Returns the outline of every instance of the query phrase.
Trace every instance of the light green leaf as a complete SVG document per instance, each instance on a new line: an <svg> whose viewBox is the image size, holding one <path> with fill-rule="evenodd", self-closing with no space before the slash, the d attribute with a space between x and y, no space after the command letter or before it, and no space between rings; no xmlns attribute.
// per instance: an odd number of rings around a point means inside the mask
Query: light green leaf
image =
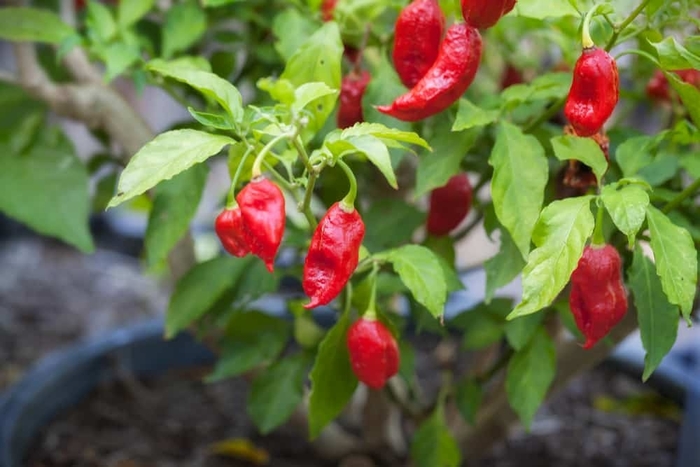
<svg viewBox="0 0 700 467"><path fill-rule="evenodd" d="M135 23L147 14L153 7L155 3L155 0L120 0L118 4L118 23L121 28L126 28Z"/></svg>
<svg viewBox="0 0 700 467"><path fill-rule="evenodd" d="M273 21L272 28L273 33L277 39L274 46L277 51L284 60L288 61L301 46L307 38L313 34L318 28L318 23L311 18L308 14L302 14L297 8L286 8L276 15Z"/></svg>
<svg viewBox="0 0 700 467"><path fill-rule="evenodd" d="M649 197L645 190L638 185L634 184L624 186L614 183L603 187L601 195L601 198L607 210L618 229L628 237L629 245L633 245L637 233L642 226L646 216L646 209L649 204Z"/></svg>
<svg viewBox="0 0 700 467"><path fill-rule="evenodd" d="M544 189L547 182L549 169L543 148L535 137L525 134L513 124L502 122L498 128L496 143L489 159L489 164L495 168L491 186L491 190L496 214L500 222L508 231L524 258L530 252L530 243L533 229L537 221L544 198Z"/></svg>
<svg viewBox="0 0 700 467"><path fill-rule="evenodd" d="M188 112L194 117L196 121L205 126L217 129L226 130L235 130L235 125L233 125L229 116L228 115L216 114L198 111L188 106Z"/></svg>
<svg viewBox="0 0 700 467"><path fill-rule="evenodd" d="M118 31L116 22L110 10L103 4L95 0L87 1L87 9L86 24L88 25L89 31L95 35L98 42L102 43L106 43L112 40L116 35Z"/></svg>
<svg viewBox="0 0 700 467"><path fill-rule="evenodd" d="M195 130L174 130L161 134L147 144L133 157L122 173L119 181L117 194L111 200L108 207L114 207L152 188L162 181L167 180L196 164L203 162L210 157L216 154L227 145L234 143L232 139L226 136L212 134Z"/></svg>
<svg viewBox="0 0 700 467"><path fill-rule="evenodd" d="M533 240L537 248L531 252L523 272L523 299L507 318L511 319L534 313L551 304L567 283L581 256L586 243L594 228L594 220L590 207L591 196L583 196L553 202L544 209L533 234Z"/></svg>
<svg viewBox="0 0 700 467"><path fill-rule="evenodd" d="M656 273L655 266L649 259L645 257L640 247L634 249L634 258L629 274L629 286L633 294L636 307L642 343L646 351L645 362L645 367L642 379L646 381L672 347L676 340L679 321L678 307L670 303L663 291L661 283Z"/></svg>
<svg viewBox="0 0 700 467"><path fill-rule="evenodd" d="M529 429L535 413L544 399L556 373L556 352L554 344L544 329L539 329L526 347L516 352L511 358L507 367L506 384L506 390L508 401L520 418L525 428Z"/></svg>
<svg viewBox="0 0 700 467"><path fill-rule="evenodd" d="M205 13L195 2L189 1L188 2L174 5L167 11L164 24L162 30L162 57L168 59L178 52L184 51L199 41L206 31L207 25L207 18Z"/></svg>
<svg viewBox="0 0 700 467"><path fill-rule="evenodd" d="M420 425L414 436L411 446L411 460L414 462L416 467L458 467L461 463L461 454L458 446L448 427L445 420L443 407L440 404L433 412L433 414Z"/></svg>
<svg viewBox="0 0 700 467"><path fill-rule="evenodd" d="M394 171L391 162L391 158L387 147L382 141L375 137L370 135L351 137L345 140L352 144L357 151L365 155L379 170L384 176L391 187L397 189L398 185Z"/></svg>
<svg viewBox="0 0 700 467"><path fill-rule="evenodd" d="M562 161L573 159L580 161L591 167L599 183L600 183L608 167L608 163L603 152L598 144L591 138L585 138L566 135L568 136L558 136L551 139L552 144L555 156Z"/></svg>
<svg viewBox="0 0 700 467"><path fill-rule="evenodd" d="M29 7L1 7L0 12L0 39L17 42L37 42L55 44L59 44L77 32L62 21L59 16L49 10Z"/></svg>
<svg viewBox="0 0 700 467"><path fill-rule="evenodd" d="M619 146L616 151L616 160L621 169L625 177L633 177L642 169L650 164L653 160L651 150L654 144L653 138L648 136L640 136L629 138Z"/></svg>
<svg viewBox="0 0 700 467"><path fill-rule="evenodd" d="M569 16L579 16L579 14L569 1L536 0L516 2L515 11L518 16L523 16L537 19L554 18Z"/></svg>
<svg viewBox="0 0 700 467"><path fill-rule="evenodd" d="M540 324L544 318L545 313L537 313L518 318L507 322L505 326L505 332L507 341L512 348L517 351L522 350L530 341L538 329Z"/></svg>
<svg viewBox="0 0 700 467"><path fill-rule="evenodd" d="M693 122L696 126L700 127L700 90L692 84L684 82L676 75L672 73L667 73L666 75L671 85L678 94L690 116Z"/></svg>
<svg viewBox="0 0 700 467"><path fill-rule="evenodd" d="M158 265L166 259L169 252L188 231L190 222L196 212L207 179L208 167L204 164L199 164L162 183L156 187L151 211L145 236L146 263L152 267Z"/></svg>
<svg viewBox="0 0 700 467"><path fill-rule="evenodd" d="M357 379L352 370L346 340L347 332L350 326L350 314L346 311L328 333L319 346L314 366L311 372L311 390L309 402L309 435L312 440L319 435L324 427L341 413L353 395L358 384Z"/></svg>
<svg viewBox="0 0 700 467"><path fill-rule="evenodd" d="M459 109L454 123L451 130L454 132L461 131L490 124L496 121L500 113L498 110L485 110L475 105L463 97L459 102Z"/></svg>
<svg viewBox="0 0 700 467"><path fill-rule="evenodd" d="M647 209L647 218L651 239L651 247L654 254L657 273L660 277L663 290L671 303L679 306L683 315L690 325L690 316L696 291L697 275L697 252L690 234L687 230L673 224L667 216L657 209L650 205Z"/></svg>
<svg viewBox="0 0 700 467"><path fill-rule="evenodd" d="M296 89L294 93L295 99L292 108L296 113L302 110L310 103L320 98L327 96L334 95L334 96L338 95L338 91L329 87L325 83L319 82L304 83Z"/></svg>
<svg viewBox="0 0 700 467"><path fill-rule="evenodd" d="M122 42L115 42L99 50L99 54L106 65L105 80L109 82L124 72L130 67L136 63L141 59L141 53L139 48Z"/></svg>
<svg viewBox="0 0 700 467"><path fill-rule="evenodd" d="M392 141L397 142L413 144L417 145L429 150L430 148L429 144L415 132L406 131L402 131L394 128L390 128L378 123L369 123L363 122L343 130L340 135L340 140L346 140L358 136L371 135L387 143Z"/></svg>
<svg viewBox="0 0 700 467"><path fill-rule="evenodd" d="M679 70L692 68L700 70L700 57L690 51L681 44L673 37L669 36L658 42L650 42L651 46L655 48L658 55L662 70Z"/></svg>

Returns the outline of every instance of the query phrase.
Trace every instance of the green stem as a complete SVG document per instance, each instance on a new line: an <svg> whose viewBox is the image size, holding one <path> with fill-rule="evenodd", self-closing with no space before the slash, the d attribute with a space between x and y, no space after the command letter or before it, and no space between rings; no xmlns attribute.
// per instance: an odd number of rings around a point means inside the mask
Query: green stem
<svg viewBox="0 0 700 467"><path fill-rule="evenodd" d="M527 125L524 129L524 133L529 133L536 128L553 117L559 112L566 102L567 96L564 96L555 102L545 111L536 119Z"/></svg>
<svg viewBox="0 0 700 467"><path fill-rule="evenodd" d="M379 269L379 265L375 262L373 264L372 271L369 278L371 281L371 289L369 305L363 315L364 318L370 320L376 320L377 318L376 306L377 284L377 278Z"/></svg>
<svg viewBox="0 0 700 467"><path fill-rule="evenodd" d="M605 50L609 52L616 43L622 31L631 24L644 9L651 0L643 0L637 7L636 9L632 11L628 17L621 23L619 27L613 29L613 33L605 48Z"/></svg>
<svg viewBox="0 0 700 467"><path fill-rule="evenodd" d="M585 16L582 28L582 45L584 49L588 49L594 47L595 45L590 35L590 23L594 13L597 11L597 8L592 8L594 9L589 10Z"/></svg>
<svg viewBox="0 0 700 467"><path fill-rule="evenodd" d="M592 238L592 245L596 246L605 245L605 239L603 231L604 215L604 208L601 203L598 203L598 208L596 216L596 221L594 230Z"/></svg>
<svg viewBox="0 0 700 467"><path fill-rule="evenodd" d="M615 56L614 58L617 62L621 57L628 55L637 55L643 57L647 59L656 65L659 64L657 59L650 54L642 50L638 49L630 49L622 52Z"/></svg>
<svg viewBox="0 0 700 467"><path fill-rule="evenodd" d="M291 136L287 133L282 133L271 140L266 144L256 158L252 170L252 178L258 178L261 174L261 168L263 161L265 157L276 144L283 139Z"/></svg>
<svg viewBox="0 0 700 467"><path fill-rule="evenodd" d="M292 139L293 144L299 155L306 169L309 173L313 173L313 168L310 162L310 160L306 149L302 143L298 135Z"/></svg>
<svg viewBox="0 0 700 467"><path fill-rule="evenodd" d="M248 157L253 151L253 146L248 145L248 147L239 164L232 180L230 189L228 195L226 208L229 209L234 208L237 204L235 197L235 191L243 168Z"/></svg>
<svg viewBox="0 0 700 467"><path fill-rule="evenodd" d="M665 205L662 209L662 213L668 213L672 210L679 206L685 200L693 195L700 187L700 177L687 187L678 195L672 200Z"/></svg>
<svg viewBox="0 0 700 467"><path fill-rule="evenodd" d="M340 168L344 171L348 179L350 186L349 190L346 196L341 200L341 204L349 210L351 211L354 209L354 205L357 194L357 182L355 177L352 171L348 165L342 160L338 160L338 164Z"/></svg>
<svg viewBox="0 0 700 467"><path fill-rule="evenodd" d="M322 169L325 165L325 161L317 168L311 168L304 198L302 202L299 206L300 211L304 214L312 230L315 230L317 225L317 221L312 212L310 206L313 193L317 179Z"/></svg>

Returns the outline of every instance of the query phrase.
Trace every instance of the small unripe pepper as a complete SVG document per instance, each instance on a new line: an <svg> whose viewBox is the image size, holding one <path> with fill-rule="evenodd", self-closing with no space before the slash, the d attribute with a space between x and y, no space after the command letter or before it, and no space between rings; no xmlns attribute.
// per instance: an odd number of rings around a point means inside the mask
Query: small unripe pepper
<svg viewBox="0 0 700 467"><path fill-rule="evenodd" d="M466 23L475 28L484 29L491 27L497 23L500 18L512 10L516 4L516 0L461 0L462 13Z"/></svg>
<svg viewBox="0 0 700 467"><path fill-rule="evenodd" d="M583 348L589 349L608 333L625 315L628 307L627 298L621 275L621 259L617 250L612 245L592 245L586 247L571 278L571 290L569 300L571 310L578 328L586 338Z"/></svg>
<svg viewBox="0 0 700 467"><path fill-rule="evenodd" d="M251 253L261 258L271 273L274 268L274 259L281 243L286 223L285 206L285 200L283 194L277 185L262 177L254 179L240 191L236 198L240 208L245 242L249 248Z"/></svg>
<svg viewBox="0 0 700 467"><path fill-rule="evenodd" d="M436 114L446 109L462 96L474 79L480 62L482 49L482 41L478 30L463 23L458 23L451 26L447 31L437 58L430 69L412 89L400 96L390 106L377 106L378 110L397 119L405 121L418 121Z"/></svg>
<svg viewBox="0 0 700 467"><path fill-rule="evenodd" d="M616 62L605 50L592 46L584 49L574 67L572 84L565 104L564 113L578 136L590 136L599 132L612 113L619 99L619 77Z"/></svg>
<svg viewBox="0 0 700 467"><path fill-rule="evenodd" d="M347 343L352 369L358 379L369 387L376 390L383 388L387 380L398 372L400 360L398 346L392 334L380 321L370 318L360 318L350 327L347 337Z"/></svg>
<svg viewBox="0 0 700 467"><path fill-rule="evenodd" d="M352 205L347 205L342 201L332 205L320 221L313 234L308 252L304 264L302 285L305 293L309 296L311 301L303 307L307 309L330 303L341 292L356 269L359 259L359 252L365 232L365 225L360 215Z"/></svg>
<svg viewBox="0 0 700 467"><path fill-rule="evenodd" d="M450 178L447 184L442 187L436 189L431 192L429 210L427 221L427 230L429 234L436 236L441 236L446 235L461 223L467 216L471 207L472 197L472 188L466 173L461 173Z"/></svg>
<svg viewBox="0 0 700 467"><path fill-rule="evenodd" d="M445 18L437 0L415 0L402 10L395 25L395 33L394 46L392 55L394 66L402 82L406 87L411 88L426 74L435 61L438 55L445 25Z"/></svg>
<svg viewBox="0 0 700 467"><path fill-rule="evenodd" d="M215 221L215 231L225 250L232 255L238 257L245 257L250 251L245 239L245 228L242 217L240 206L234 206L236 207L224 209L217 217Z"/></svg>
<svg viewBox="0 0 700 467"><path fill-rule="evenodd" d="M368 71L362 70L360 73L352 71L342 79L339 100L340 102L337 117L337 127L343 129L352 126L356 123L364 121L362 106L362 98L371 77Z"/></svg>

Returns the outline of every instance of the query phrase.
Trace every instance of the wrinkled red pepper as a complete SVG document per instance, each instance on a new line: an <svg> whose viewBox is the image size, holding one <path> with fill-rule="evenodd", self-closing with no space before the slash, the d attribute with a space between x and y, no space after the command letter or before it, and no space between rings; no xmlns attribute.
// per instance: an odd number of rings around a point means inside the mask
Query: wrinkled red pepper
<svg viewBox="0 0 700 467"><path fill-rule="evenodd" d="M337 127L343 129L352 126L356 123L363 122L364 120L362 105L362 98L371 78L369 71L363 70L359 73L352 71L342 79L339 100L340 102L337 117Z"/></svg>
<svg viewBox="0 0 700 467"><path fill-rule="evenodd" d="M431 192L429 210L427 221L427 230L429 234L436 236L441 236L446 235L463 221L467 216L470 210L472 199L472 188L466 173L461 173L450 178L447 184L442 187L436 189Z"/></svg>
<svg viewBox="0 0 700 467"><path fill-rule="evenodd" d="M320 221L313 234L308 252L304 264L302 285L305 293L309 296L311 301L303 307L307 309L330 303L341 292L356 269L359 259L359 252L365 232L365 225L359 213L351 206L347 206L341 201L332 205Z"/></svg>
<svg viewBox="0 0 700 467"><path fill-rule="evenodd" d="M438 55L445 25L445 17L436 0L415 0L402 10L395 25L395 33L394 46L392 55L394 66L402 82L406 87L411 88L416 85L432 66Z"/></svg>
<svg viewBox="0 0 700 467"><path fill-rule="evenodd" d="M405 121L418 121L436 114L446 109L462 96L474 79L480 62L482 49L482 41L478 30L463 23L457 23L449 28L441 45L438 57L426 74L411 90L400 96L390 106L377 106L378 110L397 119Z"/></svg>
<svg viewBox="0 0 700 467"><path fill-rule="evenodd" d="M215 221L215 231L225 250L232 255L238 257L245 257L250 251L245 239L244 226L240 207L236 206L229 209L224 209L217 217Z"/></svg>
<svg viewBox="0 0 700 467"><path fill-rule="evenodd" d="M387 328L379 321L375 319L361 318L350 327L347 337L347 345L350 356L351 367L358 379L369 387L376 390L383 388L387 380L398 372L400 360L399 350L396 340Z"/></svg>
<svg viewBox="0 0 700 467"><path fill-rule="evenodd" d="M512 10L516 4L516 0L461 0L462 13L465 21L469 25L479 29L485 29L494 26L500 18Z"/></svg>
<svg viewBox="0 0 700 467"><path fill-rule="evenodd" d="M570 307L578 328L586 338L583 348L589 349L610 332L613 327L622 320L627 311L628 304L621 273L621 259L617 250L612 245L592 245L586 247L576 269L571 276L571 290L569 300Z"/></svg>

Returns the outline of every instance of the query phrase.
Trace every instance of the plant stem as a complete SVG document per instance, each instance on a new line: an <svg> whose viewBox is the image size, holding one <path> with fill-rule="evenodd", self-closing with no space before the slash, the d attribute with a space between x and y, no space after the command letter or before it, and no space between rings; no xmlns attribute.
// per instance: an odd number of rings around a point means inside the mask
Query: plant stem
<svg viewBox="0 0 700 467"><path fill-rule="evenodd" d="M254 147L249 145L239 164L232 180L228 196L226 207L230 209L236 206L237 204L235 197L235 190L237 186L243 168L248 157L252 152Z"/></svg>
<svg viewBox="0 0 700 467"><path fill-rule="evenodd" d="M605 50L609 52L616 43L617 40L622 31L634 21L638 15L642 12L649 2L651 0L643 0L637 7L636 9L632 11L628 17L621 23L619 27L613 29L613 33L605 48Z"/></svg>
<svg viewBox="0 0 700 467"><path fill-rule="evenodd" d="M310 205L316 182L320 172L325 165L325 161L317 168L311 168L303 202L299 206L300 211L303 212L312 229L315 229L317 225L317 221L310 209Z"/></svg>
<svg viewBox="0 0 700 467"><path fill-rule="evenodd" d="M590 35L590 23L593 15L597 9L593 8L593 9L589 10L585 16L582 28L582 45L584 49L588 49L594 47L595 45Z"/></svg>
<svg viewBox="0 0 700 467"><path fill-rule="evenodd" d="M568 95L561 98L555 102L545 111L536 119L527 125L524 129L524 133L529 133L536 128L556 115L561 109L564 105L566 101Z"/></svg>
<svg viewBox="0 0 700 467"><path fill-rule="evenodd" d="M357 182L355 177L352 171L348 165L342 160L338 160L338 164L340 168L344 171L348 179L350 186L349 190L347 194L341 202L350 211L354 209L354 205L357 194Z"/></svg>
<svg viewBox="0 0 700 467"><path fill-rule="evenodd" d="M665 205L662 209L662 213L668 213L672 210L680 205L684 201L695 193L700 187L700 178L698 178L686 188L672 200Z"/></svg>
<svg viewBox="0 0 700 467"><path fill-rule="evenodd" d="M292 136L288 133L283 133L278 135L268 142L257 156L254 163L252 170L252 178L258 178L261 174L261 166L265 157L276 144L283 139Z"/></svg>
<svg viewBox="0 0 700 467"><path fill-rule="evenodd" d="M599 203L597 212L595 226L592 238L592 245L596 246L605 245L605 240L603 232L604 212L604 208L601 203Z"/></svg>

